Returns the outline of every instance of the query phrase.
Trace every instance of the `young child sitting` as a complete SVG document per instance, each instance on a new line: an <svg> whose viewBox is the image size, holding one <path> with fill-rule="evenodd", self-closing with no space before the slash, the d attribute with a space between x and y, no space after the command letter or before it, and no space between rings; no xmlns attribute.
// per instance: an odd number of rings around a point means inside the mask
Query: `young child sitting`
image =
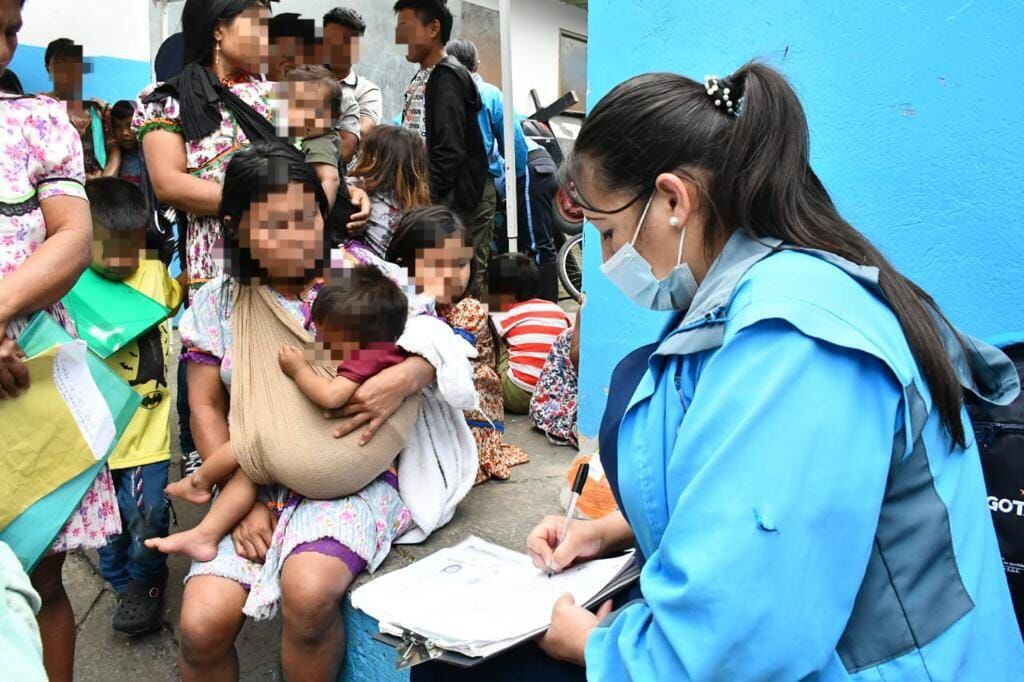
<svg viewBox="0 0 1024 682"><path fill-rule="evenodd" d="M488 284L492 312L491 319L498 337L502 342L498 370L501 377L505 409L515 414L528 414L532 395L552 346L561 333L572 326L571 318L556 304L539 298L540 277L537 265L527 256L520 254L504 254L493 259L488 266Z"/></svg>
<svg viewBox="0 0 1024 682"><path fill-rule="evenodd" d="M364 244L378 257L384 258L400 216L409 211L431 205L427 179L428 169L426 151L421 137L412 131L394 126L377 126L365 139L358 162L349 179L349 184L364 190L370 196L371 208L369 220L361 235L355 239Z"/></svg>
<svg viewBox="0 0 1024 682"><path fill-rule="evenodd" d="M494 366L494 339L488 324L486 308L469 290L474 267L472 243L463 224L453 212L443 206L410 211L400 219L388 252L388 259L407 268L418 295L435 305L437 315L451 327L456 334L475 347L477 354L473 361L473 383L479 408L465 411L465 419L477 444L478 460L475 482L479 483L493 477L503 480L510 478L510 467L529 461L528 455L519 447L503 441L504 414L501 383Z"/></svg>
<svg viewBox="0 0 1024 682"><path fill-rule="evenodd" d="M328 378L315 373L299 348L285 347L280 350L278 360L282 371L293 380L303 394L324 410L342 408L361 384L381 371L406 359L395 343L404 331L407 314L407 300L400 288L379 270L371 266L357 266L340 273L337 281L321 289L312 308L311 317L319 340L333 359L341 361L336 377ZM215 556L217 543L248 513L256 499L257 485L239 469L239 463L229 442L213 452L197 471L187 478L167 486L167 495L201 504L211 499L213 486L230 479L202 522L193 529L164 538L147 541L148 546L166 553L185 554L199 561L206 561ZM295 489L298 494L308 497L317 497L301 489ZM337 476L342 479L347 472L337 471Z"/></svg>
<svg viewBox="0 0 1024 682"><path fill-rule="evenodd" d="M107 364L145 399L109 459L123 531L99 551L100 570L120 599L111 624L114 630L134 636L160 628L163 609L163 593L167 578L166 557L144 546L143 541L167 535L169 523L165 494L170 456L170 418L171 400L168 387L166 362L169 350L170 322L161 323L108 358ZM169 276L166 266L157 259L141 258L150 209L140 188L120 178L97 178L86 184L94 226L92 271L107 279L119 281L176 312L184 297L181 285Z"/></svg>
<svg viewBox="0 0 1024 682"><path fill-rule="evenodd" d="M488 308L468 289L473 276L467 272L464 278L450 283L451 293L441 296L437 302L435 313L456 332L476 348L477 356L472 360L474 385L479 403L479 409L465 412L465 417L477 444L479 464L475 482L479 484L491 478L506 480L510 478L512 467L529 461L529 455L518 446L504 442L504 426L505 414L501 379L497 373L495 355L496 350L495 341L488 319ZM392 255L401 259L402 243L411 241L412 232L419 233L418 245L430 243L429 233L442 234L441 230L432 227L431 223L450 220L454 234L466 234L465 228L457 217L445 208L434 208L427 211L415 211L403 217ZM469 257L472 252L470 242L462 246L464 256ZM427 248L422 251L428 257L432 249Z"/></svg>

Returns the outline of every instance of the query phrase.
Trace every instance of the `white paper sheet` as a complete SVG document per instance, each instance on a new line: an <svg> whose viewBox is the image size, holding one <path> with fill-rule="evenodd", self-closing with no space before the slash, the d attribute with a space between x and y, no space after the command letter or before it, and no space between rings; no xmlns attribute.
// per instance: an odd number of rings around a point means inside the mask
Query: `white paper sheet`
<svg viewBox="0 0 1024 682"><path fill-rule="evenodd" d="M562 594L571 593L578 604L588 601L614 580L631 561L630 555L586 563L551 577L535 568L528 557L474 537L470 537L454 547L441 550L405 568L377 579L355 591L352 596L353 605L377 619L385 632L395 632L395 627L411 630L429 638L442 647L475 656L502 649L508 643L542 631L549 625L553 605Z"/></svg>
<svg viewBox="0 0 1024 682"><path fill-rule="evenodd" d="M89 371L87 357L88 349L84 341L77 340L60 346L54 362L53 377L55 385L65 401L79 429L97 461L104 457L116 438L116 426L108 405Z"/></svg>

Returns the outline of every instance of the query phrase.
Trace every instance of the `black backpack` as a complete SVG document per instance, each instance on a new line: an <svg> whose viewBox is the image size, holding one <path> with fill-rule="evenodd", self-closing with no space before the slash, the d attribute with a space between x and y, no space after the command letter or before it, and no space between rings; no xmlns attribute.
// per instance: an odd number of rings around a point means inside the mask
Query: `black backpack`
<svg viewBox="0 0 1024 682"><path fill-rule="evenodd" d="M1013 403L1005 407L992 406L969 398L967 402L980 452L989 503L1018 622L1024 634L1024 391ZM1004 348L1004 352L1011 358L1024 384L1024 341Z"/></svg>

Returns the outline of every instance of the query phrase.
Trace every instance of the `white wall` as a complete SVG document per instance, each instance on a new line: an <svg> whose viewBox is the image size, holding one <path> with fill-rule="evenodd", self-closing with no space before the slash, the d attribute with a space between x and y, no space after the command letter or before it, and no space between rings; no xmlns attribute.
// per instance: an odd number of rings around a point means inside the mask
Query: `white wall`
<svg viewBox="0 0 1024 682"><path fill-rule="evenodd" d="M530 89L536 89L543 105L549 104L565 93L559 92L559 42L560 30L566 30L584 36L588 35L588 17L586 11L563 3L559 0L512 0L513 89L516 109L520 114L533 114L534 106L529 94ZM478 5L498 9L498 0L466 0Z"/></svg>
<svg viewBox="0 0 1024 682"><path fill-rule="evenodd" d="M82 45L85 55L92 57L109 57L137 61L148 61L150 56L149 14L150 0L28 0L23 9L23 28L19 35L20 44L44 47L56 37L67 37Z"/></svg>

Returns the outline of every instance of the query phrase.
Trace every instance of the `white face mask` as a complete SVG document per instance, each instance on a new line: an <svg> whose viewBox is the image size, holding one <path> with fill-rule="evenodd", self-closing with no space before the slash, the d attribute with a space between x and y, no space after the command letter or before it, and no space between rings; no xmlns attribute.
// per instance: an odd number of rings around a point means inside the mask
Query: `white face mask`
<svg viewBox="0 0 1024 682"><path fill-rule="evenodd" d="M684 226L680 239L676 266L664 279L658 280L654 275L651 266L639 253L634 246L656 194L652 194L642 214L631 242L620 248L601 268L602 273L638 306L658 311L684 311L689 308L698 289L698 285L689 266L682 258L686 230Z"/></svg>

